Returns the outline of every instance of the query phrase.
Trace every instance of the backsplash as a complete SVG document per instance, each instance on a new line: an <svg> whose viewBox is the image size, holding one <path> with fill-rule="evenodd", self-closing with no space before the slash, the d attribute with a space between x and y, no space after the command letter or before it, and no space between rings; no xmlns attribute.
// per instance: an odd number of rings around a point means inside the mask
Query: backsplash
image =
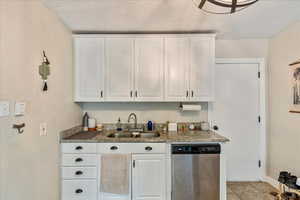
<svg viewBox="0 0 300 200"><path fill-rule="evenodd" d="M82 103L81 105L83 112L88 112L90 117L96 118L98 123L116 123L120 116L122 123L126 123L128 118L129 114L133 112L137 115L138 123L144 123L150 120L156 123L165 123L166 121L175 122L193 122L208 121L208 103L200 103L202 107L202 111L189 111L184 112L180 111L179 107L179 103Z"/></svg>

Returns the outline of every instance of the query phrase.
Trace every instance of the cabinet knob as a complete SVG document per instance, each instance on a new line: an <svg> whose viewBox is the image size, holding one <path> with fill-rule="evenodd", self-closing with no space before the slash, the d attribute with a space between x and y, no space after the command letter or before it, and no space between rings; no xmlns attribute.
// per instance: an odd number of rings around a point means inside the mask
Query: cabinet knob
<svg viewBox="0 0 300 200"><path fill-rule="evenodd" d="M74 191L76 192L74 193L78 194L83 193L83 190L82 189L78 189Z"/></svg>
<svg viewBox="0 0 300 200"><path fill-rule="evenodd" d="M146 147L145 148L146 151L151 151L153 148L149 146L148 146Z"/></svg>
<svg viewBox="0 0 300 200"><path fill-rule="evenodd" d="M190 96L189 95L189 91L186 91L186 97Z"/></svg>
<svg viewBox="0 0 300 200"><path fill-rule="evenodd" d="M82 146L78 146L74 149L77 150L82 150L84 148Z"/></svg>
<svg viewBox="0 0 300 200"><path fill-rule="evenodd" d="M101 97L102 99L103 97L103 93L102 89L100 93Z"/></svg>
<svg viewBox="0 0 300 200"><path fill-rule="evenodd" d="M133 91L130 91L130 97L133 97Z"/></svg>
<svg viewBox="0 0 300 200"><path fill-rule="evenodd" d="M135 95L137 98L138 96L138 92L136 90Z"/></svg>
<svg viewBox="0 0 300 200"><path fill-rule="evenodd" d="M109 149L113 150L117 150L119 148L117 146L113 146Z"/></svg>
<svg viewBox="0 0 300 200"><path fill-rule="evenodd" d="M77 158L76 157L75 162L82 162L84 160L81 158Z"/></svg>
<svg viewBox="0 0 300 200"><path fill-rule="evenodd" d="M192 89L191 94L191 96L194 97L194 91Z"/></svg>
<svg viewBox="0 0 300 200"><path fill-rule="evenodd" d="M213 128L213 130L217 130L215 131L219 130L219 127L216 125L214 125Z"/></svg>
<svg viewBox="0 0 300 200"><path fill-rule="evenodd" d="M81 171L77 171L76 170L75 175L82 175L84 173Z"/></svg>

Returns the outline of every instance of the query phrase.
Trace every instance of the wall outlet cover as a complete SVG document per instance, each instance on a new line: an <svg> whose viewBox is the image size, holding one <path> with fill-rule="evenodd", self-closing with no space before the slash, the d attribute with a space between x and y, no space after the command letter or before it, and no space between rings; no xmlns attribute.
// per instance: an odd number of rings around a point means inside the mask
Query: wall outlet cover
<svg viewBox="0 0 300 200"><path fill-rule="evenodd" d="M21 116L25 115L26 105L26 103L24 102L16 102L15 107L15 115L17 116Z"/></svg>
<svg viewBox="0 0 300 200"><path fill-rule="evenodd" d="M8 101L0 101L0 117L4 117L9 116L10 112L10 102Z"/></svg>

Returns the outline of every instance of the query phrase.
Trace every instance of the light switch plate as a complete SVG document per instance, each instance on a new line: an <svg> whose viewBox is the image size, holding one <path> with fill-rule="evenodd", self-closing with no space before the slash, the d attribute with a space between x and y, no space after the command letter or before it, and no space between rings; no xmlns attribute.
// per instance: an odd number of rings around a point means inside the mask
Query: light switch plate
<svg viewBox="0 0 300 200"><path fill-rule="evenodd" d="M0 101L0 117L4 117L9 116L10 112L10 103L7 101Z"/></svg>
<svg viewBox="0 0 300 200"><path fill-rule="evenodd" d="M26 105L26 103L24 102L16 102L15 107L15 115L17 116L21 116L25 115Z"/></svg>

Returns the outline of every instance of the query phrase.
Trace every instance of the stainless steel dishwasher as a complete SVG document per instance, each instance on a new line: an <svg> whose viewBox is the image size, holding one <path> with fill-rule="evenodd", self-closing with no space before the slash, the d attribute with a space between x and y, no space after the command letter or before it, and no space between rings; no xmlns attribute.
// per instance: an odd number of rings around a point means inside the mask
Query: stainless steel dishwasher
<svg viewBox="0 0 300 200"><path fill-rule="evenodd" d="M220 160L221 146L218 144L173 144L172 147L172 200L220 200Z"/></svg>

